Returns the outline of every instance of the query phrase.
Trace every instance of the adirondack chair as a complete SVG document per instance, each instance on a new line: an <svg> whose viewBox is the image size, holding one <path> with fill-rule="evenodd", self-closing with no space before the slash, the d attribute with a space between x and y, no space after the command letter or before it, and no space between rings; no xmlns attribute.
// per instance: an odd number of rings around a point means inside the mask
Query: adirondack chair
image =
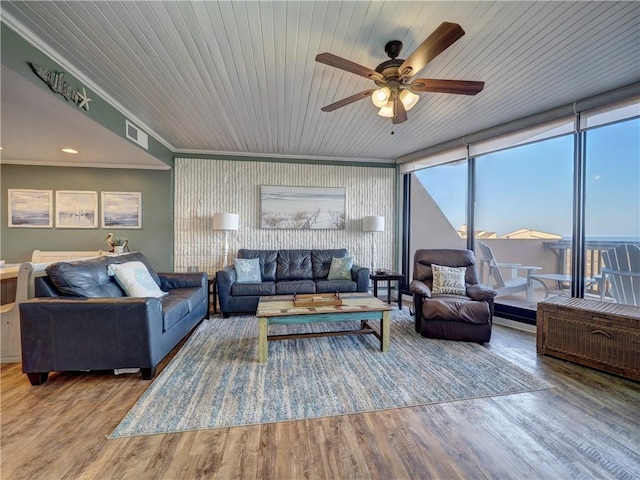
<svg viewBox="0 0 640 480"><path fill-rule="evenodd" d="M485 264L489 267L488 278L488 285L498 292L496 297L522 292L526 292L526 298L527 302L533 302L533 289L531 275L536 271L541 269L541 267L523 265L515 263L498 263L491 248L485 244L478 242L481 257L481 273ZM500 269L511 269L511 278L505 279ZM526 271L526 277L518 276L518 270Z"/></svg>
<svg viewBox="0 0 640 480"><path fill-rule="evenodd" d="M610 249L602 252L602 261L605 266L601 269L603 286L610 285L609 292L613 298L618 303L636 306L640 306L640 247L632 244L622 244ZM606 288L601 288L601 301L604 297Z"/></svg>

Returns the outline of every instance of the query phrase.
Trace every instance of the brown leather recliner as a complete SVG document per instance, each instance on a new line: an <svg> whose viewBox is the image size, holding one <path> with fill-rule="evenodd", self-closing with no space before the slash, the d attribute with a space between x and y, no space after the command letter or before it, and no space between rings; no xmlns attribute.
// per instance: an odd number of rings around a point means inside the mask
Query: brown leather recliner
<svg viewBox="0 0 640 480"><path fill-rule="evenodd" d="M474 252L470 250L442 249L422 249L416 251L414 258L413 280L410 285L414 300L415 316L415 329L425 337L442 339L468 341L481 343L490 341L494 306L495 290L479 283L475 260ZM466 267L465 282L466 295L438 293L432 293L433 283L433 264L451 267Z"/></svg>

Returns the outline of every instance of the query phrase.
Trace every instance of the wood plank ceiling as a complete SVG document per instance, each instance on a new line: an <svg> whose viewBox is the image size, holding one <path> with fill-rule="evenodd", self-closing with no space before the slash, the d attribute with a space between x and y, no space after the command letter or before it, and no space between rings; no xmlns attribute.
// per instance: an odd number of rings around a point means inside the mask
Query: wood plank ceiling
<svg viewBox="0 0 640 480"><path fill-rule="evenodd" d="M98 90L176 152L221 152L304 157L388 161L429 146L640 80L640 2L416 2L238 1L174 2L110 1L30 2L2 0L2 20L40 41L69 72L82 74ZM320 107L374 86L370 80L313 61L317 53L329 52L371 68L385 60L384 43L395 38L405 43L400 58L406 58L443 21L459 23L467 34L423 69L419 77L486 81L485 90L476 96L423 93L407 122L394 126L366 99L327 114Z"/></svg>

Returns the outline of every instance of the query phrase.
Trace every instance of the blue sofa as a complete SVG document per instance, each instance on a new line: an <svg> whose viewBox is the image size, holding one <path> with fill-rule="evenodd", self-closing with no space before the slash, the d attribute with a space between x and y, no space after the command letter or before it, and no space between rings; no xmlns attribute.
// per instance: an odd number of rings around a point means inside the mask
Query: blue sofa
<svg viewBox="0 0 640 480"><path fill-rule="evenodd" d="M153 378L158 364L208 313L208 279L206 273L156 273L142 253L135 252L117 256L103 256L90 259L50 264L46 270L47 276L34 279L35 298L20 304L20 315L22 350L22 369L34 386L46 382L50 371L106 370L124 368L140 368L143 380ZM148 297L128 297L112 276L107 274L109 264L139 261L145 264L156 284L169 295L160 298Z"/></svg>
<svg viewBox="0 0 640 480"><path fill-rule="evenodd" d="M369 283L369 268L353 264L350 280L327 280L333 257L347 257L347 249L263 250L240 249L237 258L259 258L261 282L251 283L236 283L236 271L232 265L216 273L216 285L222 313L224 317L228 317L233 313L256 313L260 296L271 295L278 295L341 292L367 292Z"/></svg>

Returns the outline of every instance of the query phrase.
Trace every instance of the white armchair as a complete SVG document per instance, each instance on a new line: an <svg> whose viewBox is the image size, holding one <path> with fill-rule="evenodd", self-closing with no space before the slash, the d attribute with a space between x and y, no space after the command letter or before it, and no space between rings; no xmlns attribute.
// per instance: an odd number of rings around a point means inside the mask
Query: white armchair
<svg viewBox="0 0 640 480"><path fill-rule="evenodd" d="M613 298L617 303L636 306L640 306L640 247L633 244L621 244L602 253L602 259L605 266L601 269L602 277L601 300L604 300L607 285L609 285L609 292Z"/></svg>

